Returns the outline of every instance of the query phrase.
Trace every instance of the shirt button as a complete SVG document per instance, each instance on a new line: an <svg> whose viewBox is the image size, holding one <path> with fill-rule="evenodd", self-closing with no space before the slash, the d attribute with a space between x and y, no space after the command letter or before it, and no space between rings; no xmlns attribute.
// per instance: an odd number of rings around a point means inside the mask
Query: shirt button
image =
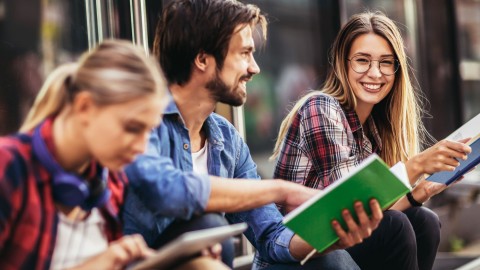
<svg viewBox="0 0 480 270"><path fill-rule="evenodd" d="M189 147L189 145L185 143L183 146L183 147L186 151Z"/></svg>

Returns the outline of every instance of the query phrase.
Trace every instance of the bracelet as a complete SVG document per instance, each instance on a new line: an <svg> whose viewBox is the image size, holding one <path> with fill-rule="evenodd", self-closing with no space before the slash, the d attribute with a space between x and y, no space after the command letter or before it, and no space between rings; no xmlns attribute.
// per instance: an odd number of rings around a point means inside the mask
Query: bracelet
<svg viewBox="0 0 480 270"><path fill-rule="evenodd" d="M411 205L411 206L416 207L422 206L424 204L422 203L421 203L414 199L414 198L411 192L408 192L406 195L406 196L408 200Z"/></svg>

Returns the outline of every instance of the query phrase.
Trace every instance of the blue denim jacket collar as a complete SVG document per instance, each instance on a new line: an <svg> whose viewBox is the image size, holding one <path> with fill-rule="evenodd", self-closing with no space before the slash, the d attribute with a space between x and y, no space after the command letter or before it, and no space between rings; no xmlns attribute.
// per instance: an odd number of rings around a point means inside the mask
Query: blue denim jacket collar
<svg viewBox="0 0 480 270"><path fill-rule="evenodd" d="M220 151L224 151L224 142L225 140L222 132L216 121L213 118L212 114L210 114L205 121L204 126L204 130L206 133L208 142L211 146L215 146L215 150ZM163 114L164 115L177 115L182 122L182 123L185 128L185 123L176 104L172 98L170 102L167 106Z"/></svg>

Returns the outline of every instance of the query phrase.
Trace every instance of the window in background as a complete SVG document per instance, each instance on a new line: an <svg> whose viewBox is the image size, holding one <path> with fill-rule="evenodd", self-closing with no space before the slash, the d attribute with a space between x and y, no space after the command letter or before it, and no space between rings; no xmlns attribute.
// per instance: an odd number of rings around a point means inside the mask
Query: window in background
<svg viewBox="0 0 480 270"><path fill-rule="evenodd" d="M258 166L259 174L264 178L269 178L273 176L274 162L267 162L272 151L281 121L286 115L295 101L309 90L318 88L325 74L326 66L326 55L331 42L328 34L322 35L321 26L337 31L338 24L335 20L322 25L321 12L331 15L324 16L323 20L339 13L334 5L332 10L327 4L333 1L293 1L263 0L261 1L246 1L260 7L263 12L267 13L269 23L267 41L263 48L257 43L256 59L261 71L247 86L247 101L244 108L244 115L246 131L246 140L249 146L253 157Z"/></svg>
<svg viewBox="0 0 480 270"><path fill-rule="evenodd" d="M462 107L461 110L461 116L462 124L480 113L480 23L480 1L472 0L456 0L455 5L456 17L457 45L459 64L461 91L457 90L459 96L460 95ZM467 174L462 182L466 184L471 183L478 185L480 184L480 167L477 165L477 169Z"/></svg>
<svg viewBox="0 0 480 270"><path fill-rule="evenodd" d="M35 0L16 1L12 0L0 0L0 131L1 135L14 132L18 129L27 113L36 94L39 90L44 79L49 72L60 63L67 62L77 57L79 53L87 49L87 36L85 14L85 5L83 1L71 1L49 0L45 1Z"/></svg>
<svg viewBox="0 0 480 270"><path fill-rule="evenodd" d="M464 107L462 116L464 122L470 119L479 113L480 113L480 71L480 1L472 0L456 0L457 35L460 66L461 81Z"/></svg>

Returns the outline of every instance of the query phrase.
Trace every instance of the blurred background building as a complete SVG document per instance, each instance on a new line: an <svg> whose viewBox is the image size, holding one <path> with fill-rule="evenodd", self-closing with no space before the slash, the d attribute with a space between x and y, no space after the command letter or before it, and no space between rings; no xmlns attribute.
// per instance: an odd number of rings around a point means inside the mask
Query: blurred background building
<svg viewBox="0 0 480 270"><path fill-rule="evenodd" d="M268 162L281 121L296 100L308 90L320 88L329 65L327 55L332 42L342 24L353 14L367 10L380 10L396 21L401 29L418 88L423 92L428 102L426 109L429 113L424 119L427 128L435 138L442 139L465 122L480 112L480 0L253 0L243 1L256 4L268 15L269 21L268 41L255 54L262 71L248 86L248 100L244 108L231 108L220 105L218 110L233 122L245 136L262 177L272 177L274 162ZM8 134L17 130L47 74L58 65L75 59L84 51L106 38L118 38L127 39L143 46L148 51L152 44L155 23L163 7L170 0L0 0L0 135ZM479 256L480 252L474 247L480 237L480 213L478 198L480 191L480 172L474 171L467 176L465 180L430 202L430 206L441 216L443 224L439 260L445 260L435 265L436 269L453 269L456 262L449 264L452 257L465 262ZM241 243L238 255L251 254L251 247ZM236 265L242 265L240 257ZM248 264L250 256L244 258Z"/></svg>

